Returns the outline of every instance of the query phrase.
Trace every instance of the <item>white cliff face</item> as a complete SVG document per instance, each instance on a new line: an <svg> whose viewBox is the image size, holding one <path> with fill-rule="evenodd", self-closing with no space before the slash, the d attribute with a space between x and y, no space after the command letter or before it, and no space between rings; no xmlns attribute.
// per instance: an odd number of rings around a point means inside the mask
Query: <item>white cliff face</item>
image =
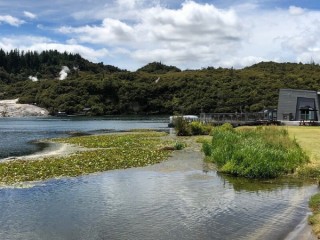
<svg viewBox="0 0 320 240"><path fill-rule="evenodd" d="M18 104L18 99L13 99L15 100L0 100L0 117L20 117L39 116L48 116L48 114L49 114L47 110L33 105L27 104Z"/></svg>

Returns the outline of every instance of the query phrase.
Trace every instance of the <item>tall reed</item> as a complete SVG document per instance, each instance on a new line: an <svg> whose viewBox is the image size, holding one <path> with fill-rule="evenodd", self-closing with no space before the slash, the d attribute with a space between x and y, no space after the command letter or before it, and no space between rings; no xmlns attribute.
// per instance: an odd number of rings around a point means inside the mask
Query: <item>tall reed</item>
<svg viewBox="0 0 320 240"><path fill-rule="evenodd" d="M246 128L237 131L231 128L221 127L216 127L211 131L212 138L211 147L211 151L207 150L208 146L205 146L206 149L205 154L209 155L209 159L217 164L219 171L232 174L238 176L242 176L252 178L273 178L285 174L294 172L297 167L309 161L309 159L305 152L300 147L296 141L289 138L287 130L280 127L268 127Z"/></svg>

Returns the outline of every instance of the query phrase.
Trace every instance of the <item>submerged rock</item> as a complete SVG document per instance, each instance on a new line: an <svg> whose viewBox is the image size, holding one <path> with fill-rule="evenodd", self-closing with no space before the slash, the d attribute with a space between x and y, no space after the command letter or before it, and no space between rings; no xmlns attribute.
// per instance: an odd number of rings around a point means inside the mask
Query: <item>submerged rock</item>
<svg viewBox="0 0 320 240"><path fill-rule="evenodd" d="M50 114L49 113L46 109L38 107L33 105L27 104L19 104L17 103L19 99L15 99L11 100L1 100L0 103L0 117L21 117L40 116L47 116Z"/></svg>

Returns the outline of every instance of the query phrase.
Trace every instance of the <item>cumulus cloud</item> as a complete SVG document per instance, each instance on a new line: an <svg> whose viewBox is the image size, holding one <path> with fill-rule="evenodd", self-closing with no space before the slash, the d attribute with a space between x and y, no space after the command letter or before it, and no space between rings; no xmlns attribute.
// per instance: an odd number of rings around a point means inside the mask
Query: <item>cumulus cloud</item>
<svg viewBox="0 0 320 240"><path fill-rule="evenodd" d="M68 26L59 25L55 34L63 37L55 39L27 36L6 36L0 37L0 47L6 49L38 50L56 49L61 52L65 51L75 53L79 53L84 57L95 62L104 62L133 70L148 62L159 61L182 68L199 68L209 66L242 67L262 61L297 62L310 62L310 58L320 63L320 10L311 10L297 6L289 6L285 8L275 6L267 8L261 2L252 0L244 1L212 1L220 4L219 6L214 4L192 1L155 0L151 1L143 0L116 0L110 1L95 0L91 8L78 7L69 14L79 21L75 24L71 21ZM52 26L38 25L38 31L52 33ZM85 5L88 1L80 0L81 4ZM5 21L0 18L0 24Z"/></svg>
<svg viewBox="0 0 320 240"><path fill-rule="evenodd" d="M91 61L96 62L101 61L101 59L105 59L110 55L109 51L105 48L100 48L96 49L77 44L65 43L67 44L59 43L49 38L45 37L38 37L26 35L20 35L18 36L9 36L0 38L0 48L5 49L3 50L9 51L12 49L18 49L26 51L36 51L40 52L42 51L55 49L60 52L78 53L85 58Z"/></svg>
<svg viewBox="0 0 320 240"><path fill-rule="evenodd" d="M59 76L59 80L63 80L67 78L68 74L69 72L70 74L70 70L67 66L63 66L60 72L59 71L60 78Z"/></svg>
<svg viewBox="0 0 320 240"><path fill-rule="evenodd" d="M304 9L299 7L294 6L290 6L289 9L289 13L293 15L300 15L304 13Z"/></svg>
<svg viewBox="0 0 320 240"><path fill-rule="evenodd" d="M118 20L112 19L103 19L103 23L99 26L86 26L77 28L67 27L63 27L58 30L62 33L69 34L76 34L79 42L99 43L110 44L114 44L131 41L135 37L133 33L134 29L125 23Z"/></svg>
<svg viewBox="0 0 320 240"><path fill-rule="evenodd" d="M0 15L0 23L4 23L17 27L24 23L24 21L17 18L13 17L9 15Z"/></svg>
<svg viewBox="0 0 320 240"><path fill-rule="evenodd" d="M30 12L26 11L22 12L24 13L24 16L29 17L27 18L34 19L38 17L34 14Z"/></svg>
<svg viewBox="0 0 320 240"><path fill-rule="evenodd" d="M132 24L116 19L105 18L100 25L88 25L81 27L61 27L58 32L70 35L78 42L83 43L89 43L102 44L108 47L117 48L124 46L131 51L129 55L132 59L144 62L158 60L167 60L172 63L183 65L188 61L194 62L202 59L209 63L219 55L225 52L236 51L243 36L243 27L235 11L231 9L227 10L219 9L210 4L201 4L191 1L187 1L178 9L169 9L158 5L141 10L139 19ZM123 4L123 0L118 2ZM134 8L133 4L130 8Z"/></svg>

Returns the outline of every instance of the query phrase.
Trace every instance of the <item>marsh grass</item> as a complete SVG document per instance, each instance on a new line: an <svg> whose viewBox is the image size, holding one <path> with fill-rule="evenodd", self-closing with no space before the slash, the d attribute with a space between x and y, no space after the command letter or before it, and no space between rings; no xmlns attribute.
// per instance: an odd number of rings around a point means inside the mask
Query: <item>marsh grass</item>
<svg viewBox="0 0 320 240"><path fill-rule="evenodd" d="M286 129L277 127L266 127L246 128L237 130L224 126L214 128L211 133L212 137L211 148L204 142L203 149L206 155L210 157L211 161L215 162L220 172L228 173L233 175L251 178L273 178L284 174L293 173L295 169L308 161L308 157L305 152L301 149L296 140L290 138Z"/></svg>
<svg viewBox="0 0 320 240"><path fill-rule="evenodd" d="M166 159L169 155L171 151L165 151L159 150L166 145L174 145L174 141L163 140L160 138L166 135L165 133L151 132L146 133L135 133L91 136L74 137L63 139L55 139L54 141L58 142L74 144L88 148L89 150L64 157L56 158L52 157L41 160L19 160L2 163L0 163L0 182L9 184L19 182L41 180L58 177L71 176L77 176L97 172L116 169L122 169L132 167L140 167L160 162Z"/></svg>

